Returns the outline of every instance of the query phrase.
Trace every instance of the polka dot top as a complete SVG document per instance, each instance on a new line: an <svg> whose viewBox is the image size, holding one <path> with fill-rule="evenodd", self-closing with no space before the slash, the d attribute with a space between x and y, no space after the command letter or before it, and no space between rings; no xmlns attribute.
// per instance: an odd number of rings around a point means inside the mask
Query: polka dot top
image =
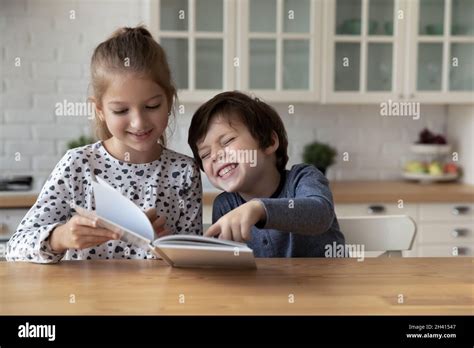
<svg viewBox="0 0 474 348"><path fill-rule="evenodd" d="M109 154L100 141L92 144L69 150L56 166L43 187L36 202L23 219L8 243L6 257L8 261L27 261L41 263L53 263L62 260L119 259L145 259L156 258L150 252L118 240L112 240L94 247L83 249L70 249L60 254L51 249L48 239L52 231L57 225L66 223L75 211L70 206L71 201L84 208L91 210L95 209L95 205L91 183L94 176L100 177L135 203L144 211L156 207L159 215L165 215L167 219L166 226L176 234L202 234L202 187L199 169L192 158L164 148L159 159L148 163L136 164L120 161Z"/></svg>

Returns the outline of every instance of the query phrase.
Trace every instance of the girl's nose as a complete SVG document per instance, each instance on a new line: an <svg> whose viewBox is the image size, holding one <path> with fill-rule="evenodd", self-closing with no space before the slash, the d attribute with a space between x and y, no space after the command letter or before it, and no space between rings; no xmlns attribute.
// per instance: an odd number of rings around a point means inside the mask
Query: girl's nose
<svg viewBox="0 0 474 348"><path fill-rule="evenodd" d="M130 124L132 128L139 130L144 126L144 120L142 115L138 112L135 112L131 117L131 122Z"/></svg>

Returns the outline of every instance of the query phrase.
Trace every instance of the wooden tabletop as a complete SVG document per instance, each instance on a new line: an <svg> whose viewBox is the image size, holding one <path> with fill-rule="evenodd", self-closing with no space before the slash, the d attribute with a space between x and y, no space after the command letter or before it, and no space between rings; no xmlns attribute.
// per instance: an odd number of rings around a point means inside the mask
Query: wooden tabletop
<svg viewBox="0 0 474 348"><path fill-rule="evenodd" d="M372 258L359 262L355 259L257 259L257 270L180 269L167 267L161 261L147 260L66 261L52 265L0 262L0 314L54 315L91 314L123 315L132 314L175 315L198 314L202 315L221 314L251 315L256 314L272 315L283 314L324 315L402 314L411 315L473 315L473 258Z"/></svg>

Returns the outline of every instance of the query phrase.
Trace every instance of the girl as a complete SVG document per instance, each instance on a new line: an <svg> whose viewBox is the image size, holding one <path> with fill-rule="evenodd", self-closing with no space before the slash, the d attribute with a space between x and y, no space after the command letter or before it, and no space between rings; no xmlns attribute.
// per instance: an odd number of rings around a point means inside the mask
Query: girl
<svg viewBox="0 0 474 348"><path fill-rule="evenodd" d="M147 212L154 228L156 237L172 233L202 234L201 182L199 169L191 158L165 148L165 133L176 92L171 80L170 71L164 51L144 27L120 29L95 49L91 62L91 76L96 116L94 121L96 132L101 141L86 146L69 150L56 166L42 189L37 201L24 218L7 245L7 260L50 263L67 260L130 258L155 258L151 253L119 240L117 235L111 231L97 227L94 220L77 215L72 216L71 201L87 209L95 209L91 181L98 175Z"/></svg>

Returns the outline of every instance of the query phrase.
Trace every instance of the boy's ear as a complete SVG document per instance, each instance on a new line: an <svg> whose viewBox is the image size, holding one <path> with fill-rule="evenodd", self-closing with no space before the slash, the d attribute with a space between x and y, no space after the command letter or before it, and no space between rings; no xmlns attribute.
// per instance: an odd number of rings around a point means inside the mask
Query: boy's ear
<svg viewBox="0 0 474 348"><path fill-rule="evenodd" d="M278 136L275 131L272 131L272 144L265 149L264 152L266 155L270 155L274 153L275 153L279 146L279 140Z"/></svg>

